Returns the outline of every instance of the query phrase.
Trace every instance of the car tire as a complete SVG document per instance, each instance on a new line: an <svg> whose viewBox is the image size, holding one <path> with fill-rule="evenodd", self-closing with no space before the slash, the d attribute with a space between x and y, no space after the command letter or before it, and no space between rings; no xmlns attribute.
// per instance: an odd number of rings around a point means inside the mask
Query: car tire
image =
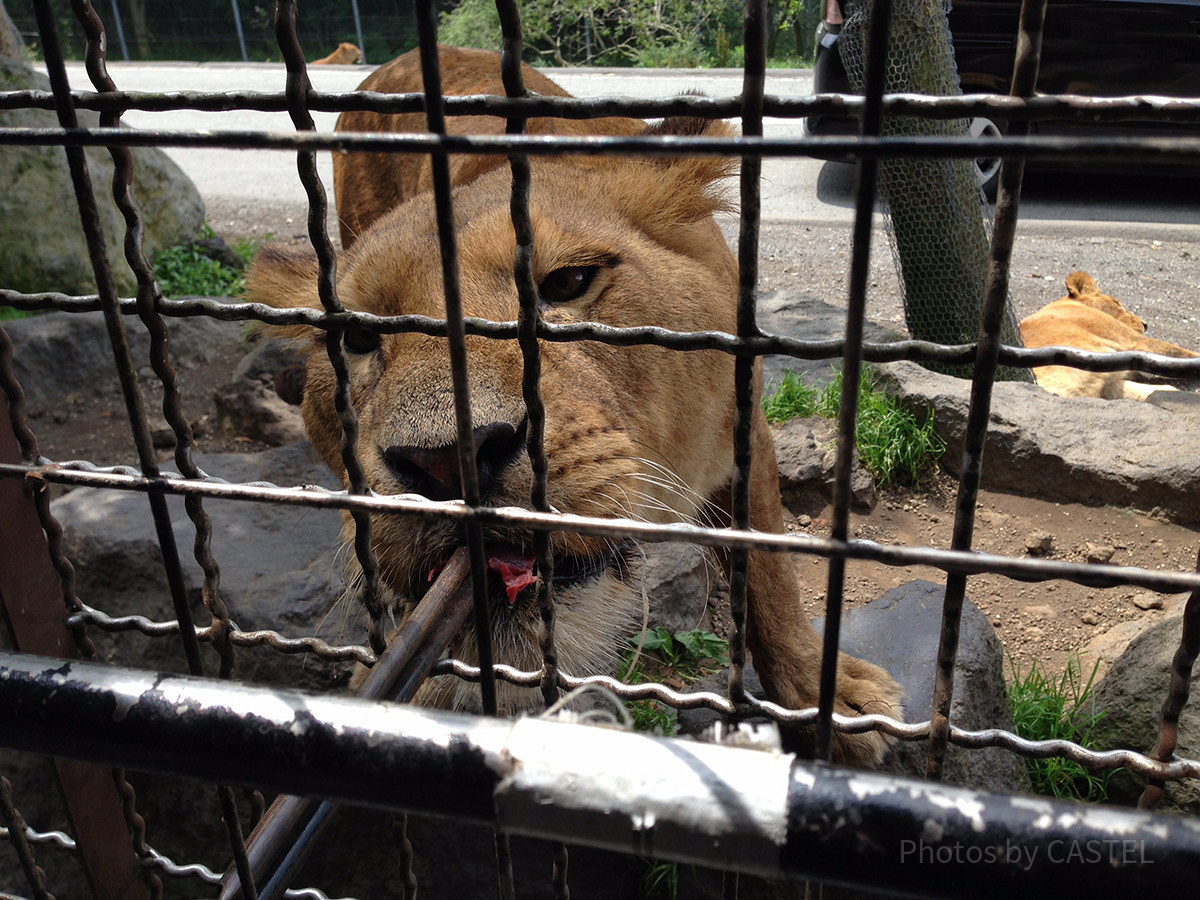
<svg viewBox="0 0 1200 900"><path fill-rule="evenodd" d="M974 158L973 167L977 181L981 189L989 200L995 200L998 187L1001 159L997 157ZM985 117L975 117L969 121L969 134L972 139L1003 137L1003 129L999 123Z"/></svg>

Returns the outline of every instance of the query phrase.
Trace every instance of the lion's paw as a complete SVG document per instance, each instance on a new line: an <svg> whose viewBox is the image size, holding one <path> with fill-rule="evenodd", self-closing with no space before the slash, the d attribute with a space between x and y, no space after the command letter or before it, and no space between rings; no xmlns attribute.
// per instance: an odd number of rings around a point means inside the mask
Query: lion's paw
<svg viewBox="0 0 1200 900"><path fill-rule="evenodd" d="M890 674L880 667L860 659L840 654L836 712L846 716L880 714L902 719L902 690ZM855 734L834 731L833 740L833 762L870 769L879 765L895 739L876 730Z"/></svg>

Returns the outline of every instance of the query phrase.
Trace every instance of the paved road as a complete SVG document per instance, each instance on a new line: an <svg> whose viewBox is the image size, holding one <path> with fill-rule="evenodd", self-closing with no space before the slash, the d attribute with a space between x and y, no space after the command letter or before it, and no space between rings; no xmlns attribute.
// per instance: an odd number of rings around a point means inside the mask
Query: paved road
<svg viewBox="0 0 1200 900"><path fill-rule="evenodd" d="M1027 181L1013 259L1011 293L1018 315L1025 315L1061 294L1065 274L1078 268L1094 273L1103 289L1128 303L1149 322L1155 336L1190 347L1200 347L1200 179L1034 174ZM762 289L802 292L835 303L843 302L853 195L851 166L806 159L765 160L763 180ZM193 179L206 202L210 222L224 237L304 238L307 205L289 153L263 150L171 150L167 150ZM130 90L283 90L284 70L277 64L163 64L113 63L109 68L118 86ZM698 89L712 96L734 96L741 89L738 72L550 70L549 74L577 96L656 96ZM291 131L287 115L246 112L206 113L133 113L126 115L127 125L168 129L259 129ZM897 277L880 230L873 251L869 314L878 322L899 327L903 321ZM353 90L370 70L365 67L313 67L311 77L318 90ZM808 71L772 71L766 89L778 95L805 95L812 90ZM767 135L798 134L799 121L767 120ZM318 163L326 186L332 185L330 157L322 153ZM72 83L81 88L87 83L81 66L71 66ZM335 115L316 114L318 129L333 129Z"/></svg>
<svg viewBox="0 0 1200 900"><path fill-rule="evenodd" d="M1181 187L1177 179L1083 179L1058 176L1032 178L1021 210L1026 226L1041 231L1067 230L1119 236L1133 233L1160 236L1200 223L1200 194L1193 179ZM852 203L852 167L807 159L791 160L767 159L763 167L763 214L765 221L815 224L850 222ZM179 162L208 201L305 202L293 165L282 161L278 151L168 149L168 153ZM174 64L112 63L109 70L120 88L132 90L283 90L284 69L278 64ZM733 71L677 71L550 69L548 74L577 96L663 96L698 89L711 96L733 96L740 90L740 73ZM246 112L201 113L200 112L130 113L124 119L129 126L174 129L292 129L287 115ZM315 87L325 91L352 90L371 69L359 66L313 67L309 72ZM768 74L767 93L788 96L811 93L811 72L804 70L777 70ZM768 136L798 135L802 129L798 120L768 119L764 127ZM317 128L333 130L334 114L316 114ZM72 83L81 87L87 84L81 66L71 66ZM329 157L322 155L319 163L326 184L332 184Z"/></svg>

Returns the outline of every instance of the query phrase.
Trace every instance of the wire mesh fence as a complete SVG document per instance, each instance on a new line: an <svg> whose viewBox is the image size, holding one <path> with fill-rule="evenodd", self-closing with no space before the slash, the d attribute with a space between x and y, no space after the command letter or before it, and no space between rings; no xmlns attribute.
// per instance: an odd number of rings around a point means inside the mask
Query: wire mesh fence
<svg viewBox="0 0 1200 900"><path fill-rule="evenodd" d="M249 896L324 896L290 885L338 803L452 818L483 831L482 849L509 897L530 836L796 883L809 879L924 895L958 896L969 867L990 864L980 895L1009 896L1014 890L1184 889L1200 868L1200 829L1192 820L987 794L938 784L947 747L1002 748L1025 758L1062 757L1099 771L1121 765L1150 779L1146 805L1164 781L1200 777L1200 762L1174 757L1173 729L1184 707L1200 629L1200 577L1192 573L1005 557L973 550L972 535L992 383L1001 364L1023 369L1055 360L1098 372L1124 367L1171 374L1191 364L1134 354L1100 355L1013 347L1002 331L1021 167L1004 171L991 244L992 274L980 297L977 335L870 345L862 339L876 169L882 160L915 157L965 161L980 152L960 135L880 136L883 112L951 118L980 108L1000 118L1104 113L1200 119L1200 100L1154 106L1135 99L1083 104L1073 98L888 98L867 79L866 97L786 100L764 96L765 3L747 4L745 83L737 98L678 97L639 102L526 96L520 73L520 23L516 4L498 3L506 38L505 99L441 96L433 4L417 4L425 91L406 95L316 95L308 85L293 3L279 2L274 20L289 79L285 93L246 95L245 107L289 110L296 133L163 133L115 128L128 109L223 108L228 96L123 94L103 70L105 25L88 3L72 4L88 41L92 92L70 91L49 2L34 5L53 91L12 92L4 104L55 109L60 129L0 129L6 146L62 144L70 164L99 291L90 297L2 290L0 298L15 309L103 310L138 456L137 468L47 460L27 425L8 338L0 331L0 379L13 433L0 429L0 488L4 489L3 600L20 652L0 652L5 745L56 757L73 832L31 829L20 813L26 785L4 783L0 814L27 896L50 897L62 848L79 860L96 896L156 896L181 890ZM1070 742L1031 742L1004 730L966 731L949 718L960 616L968 577L984 571L1035 583L1054 579L1192 593L1156 751L1091 751ZM534 279L530 160L567 153L622 157L731 157L741 160L737 326L726 331L546 321ZM727 528L558 512L550 502L541 365L547 347L583 340L620 354L643 346L734 357L735 465ZM308 198L318 307L275 309L259 303L165 298L136 239L140 220L129 148L141 145L271 147L295 152ZM620 682L606 673L568 671L558 663L550 542L563 533L622 546L631 541L685 541L729 555L732 621L728 694ZM333 371L345 489L221 481L198 467L167 340L172 319L195 316L320 329ZM950 549L876 544L849 536L849 489L859 371L864 363L900 360L967 365L974 377L954 540ZM368 627L364 643L335 645L307 634L240 629L225 598L209 509L223 499L347 513ZM834 344L764 332L756 324L760 162L764 156L809 155L817 145L861 157L846 334ZM356 313L343 304L315 154L326 150L428 155L445 300L445 317ZM359 456L358 415L349 390L354 345L366 335L427 335L448 343L463 501L375 493ZM846 373L830 538L752 531L750 480L755 358L768 353L839 360ZM947 575L933 708L895 715L835 713L838 636L848 561L934 567ZM678 709L702 707L732 722L752 714L814 733L815 756L827 760L838 737L873 732L928 745L927 783L848 771L771 752L695 744L532 718L514 723L489 717L511 686L553 708L561 692L600 688L622 702L649 698ZM50 484L145 494L167 573L172 619L108 614L80 598L48 500ZM827 609L819 697L813 708L793 709L742 691L749 582L763 557L809 554L828 560ZM521 315L509 323L464 316L449 163L451 157L503 157L509 164ZM474 339L517 342L534 477L522 508L489 505L479 482L465 347ZM521 669L491 658L491 640L479 640L476 660L441 659L443 648L472 616L477 634L490 635L486 534L499 529L530 531L539 573L535 604L544 624L537 662ZM371 666L376 699L415 689L427 671L471 685L483 718L233 683L234 662L251 648ZM124 768L190 775L216 783L214 808L229 851L226 871L169 859L149 844ZM370 534L389 517L427 517L458 531L467 550L438 573L438 607L427 597L389 645L388 584ZM737 118L741 136L529 136L515 126L534 115L582 118L617 115ZM125 256L139 281L136 298L119 298L99 235L84 146L109 147L115 161L114 196L131 229ZM1004 159L1079 154L1136 160L1148 154L1195 162L1200 153L1189 141L1008 138L987 147ZM102 665L90 634L122 632L173 644L192 678L154 676ZM150 360L175 442L174 472L158 462L126 332L137 327L151 336ZM312 109L424 112L428 134L317 133ZM862 112L863 136L820 141L763 137L764 114L793 117L849 108ZM202 581L202 624L184 582L167 497L183 497ZM409 822L400 817L385 843L406 897L418 890ZM509 133L462 137L446 127L446 117L464 113L506 116ZM568 854L555 843L542 889L568 896ZM76 108L101 109L100 128L77 128ZM716 892L738 896L737 876L718 879ZM1051 852L1069 845L1091 855L1069 861ZM282 792L270 811L260 790ZM942 867L912 866L925 852ZM335 851L343 866L356 847Z"/></svg>

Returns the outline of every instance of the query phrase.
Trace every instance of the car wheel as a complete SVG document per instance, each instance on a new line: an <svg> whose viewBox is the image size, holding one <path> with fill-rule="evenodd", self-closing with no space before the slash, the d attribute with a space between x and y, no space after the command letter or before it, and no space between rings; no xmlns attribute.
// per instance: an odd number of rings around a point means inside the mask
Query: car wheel
<svg viewBox="0 0 1200 900"><path fill-rule="evenodd" d="M980 187L989 199L994 199L997 193L1001 161L1000 157L984 157L973 160L975 176ZM969 131L971 138L996 138L1004 135L1001 127L994 121L984 117L977 117L970 120Z"/></svg>

